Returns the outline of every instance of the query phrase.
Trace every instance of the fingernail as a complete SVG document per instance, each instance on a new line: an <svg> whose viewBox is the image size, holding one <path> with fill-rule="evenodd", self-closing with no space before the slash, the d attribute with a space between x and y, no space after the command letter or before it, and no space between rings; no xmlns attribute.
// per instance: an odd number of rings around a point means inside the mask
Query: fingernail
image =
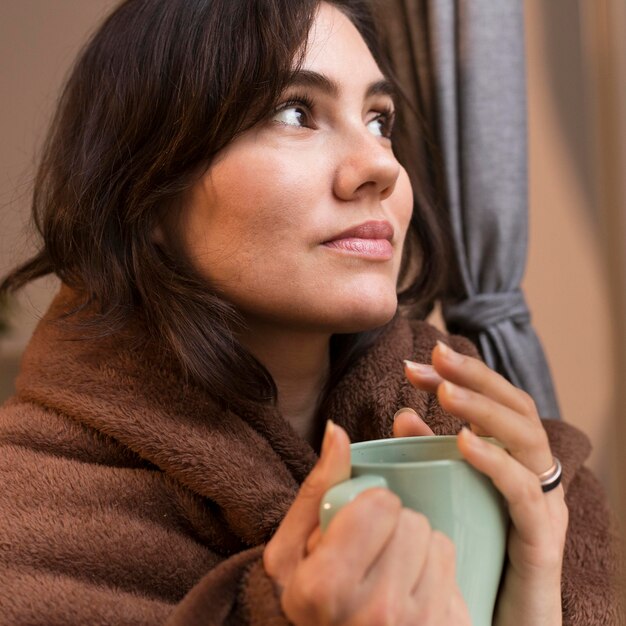
<svg viewBox="0 0 626 626"><path fill-rule="evenodd" d="M463 356L455 351L442 341L438 339L437 344L439 346L440 352L445 360L452 364L460 364L463 360Z"/></svg>
<svg viewBox="0 0 626 626"><path fill-rule="evenodd" d="M415 373L424 377L431 377L437 374L436 373L432 365L424 364L405 359L403 362L408 369Z"/></svg>
<svg viewBox="0 0 626 626"><path fill-rule="evenodd" d="M448 381L444 381L441 386L445 394L449 397L459 400L463 399L467 399L469 396L468 392L463 388L452 383Z"/></svg>
<svg viewBox="0 0 626 626"><path fill-rule="evenodd" d="M394 421L398 416L398 415L404 412L412 413L413 415L417 416L417 412L413 409L409 407L403 407L396 411L396 412L393 417Z"/></svg>
<svg viewBox="0 0 626 626"><path fill-rule="evenodd" d="M463 426L459 434L461 438L465 441L467 445L477 449L484 447L484 442L475 434L471 430L464 426Z"/></svg>
<svg viewBox="0 0 626 626"><path fill-rule="evenodd" d="M322 458L326 456L327 452L330 447L335 427L334 422L328 418L326 425L325 432L322 444L322 448L320 457Z"/></svg>

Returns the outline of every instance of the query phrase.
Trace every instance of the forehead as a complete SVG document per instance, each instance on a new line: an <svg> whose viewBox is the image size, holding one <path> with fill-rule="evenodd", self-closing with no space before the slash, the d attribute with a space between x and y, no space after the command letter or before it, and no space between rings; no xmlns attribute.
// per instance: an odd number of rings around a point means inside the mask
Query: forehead
<svg viewBox="0 0 626 626"><path fill-rule="evenodd" d="M347 16L334 6L321 1L308 37L306 53L303 60L302 69L323 73L341 83L348 84L361 85L382 79L383 75L365 42L357 29Z"/></svg>

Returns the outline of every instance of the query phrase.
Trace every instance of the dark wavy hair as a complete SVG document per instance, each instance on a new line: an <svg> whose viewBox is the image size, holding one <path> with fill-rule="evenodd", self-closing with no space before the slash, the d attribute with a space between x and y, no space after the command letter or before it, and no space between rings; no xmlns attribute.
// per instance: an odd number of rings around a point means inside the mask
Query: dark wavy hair
<svg viewBox="0 0 626 626"><path fill-rule="evenodd" d="M63 90L44 147L34 185L32 216L42 241L38 253L6 276L0 286L0 295L15 291L38 277L53 273L84 297L84 306L96 306L98 313L93 322L100 336L118 332L133 317L141 315L149 332L177 359L186 375L222 399L242 398L275 403L277 391L269 372L237 342L235 330L242 321L236 310L181 258L154 241L153 232L166 212L174 211L183 193L209 168L215 155L239 134L270 115L301 57L320 0L126 0L104 21L81 51ZM424 317L431 309L445 273L445 242L429 176L412 175L416 200L398 284L399 304L416 317ZM380 45L370 7L365 0L329 0L354 22L383 72L393 81L393 74ZM331 340L331 369L327 392L382 330L334 336ZM397 156L404 163L401 142L395 142ZM403 133L400 120L396 140Z"/></svg>

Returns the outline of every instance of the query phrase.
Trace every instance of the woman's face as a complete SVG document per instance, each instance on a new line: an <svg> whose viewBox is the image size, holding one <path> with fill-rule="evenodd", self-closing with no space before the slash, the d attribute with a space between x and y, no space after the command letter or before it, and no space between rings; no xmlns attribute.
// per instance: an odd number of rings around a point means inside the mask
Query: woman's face
<svg viewBox="0 0 626 626"><path fill-rule="evenodd" d="M406 172L395 159L389 137L393 104L386 81L356 27L337 9L322 2L310 34L301 74L285 91L277 111L266 121L238 136L218 156L202 179L193 187L183 210L183 245L193 265L229 301L235 305L247 321L309 331L355 332L383 325L394 315L397 306L396 287L403 245L412 210L412 193ZM348 236L341 234L363 224L361 231Z"/></svg>

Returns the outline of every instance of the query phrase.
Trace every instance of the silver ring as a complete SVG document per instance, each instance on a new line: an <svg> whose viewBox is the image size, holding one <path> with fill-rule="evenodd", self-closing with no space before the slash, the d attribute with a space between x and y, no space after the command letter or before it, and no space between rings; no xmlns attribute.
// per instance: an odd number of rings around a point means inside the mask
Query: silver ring
<svg viewBox="0 0 626 626"><path fill-rule="evenodd" d="M560 484L562 476L562 466L559 460L555 457L553 457L554 464L546 471L538 475L541 487L543 492L546 493L554 489Z"/></svg>

